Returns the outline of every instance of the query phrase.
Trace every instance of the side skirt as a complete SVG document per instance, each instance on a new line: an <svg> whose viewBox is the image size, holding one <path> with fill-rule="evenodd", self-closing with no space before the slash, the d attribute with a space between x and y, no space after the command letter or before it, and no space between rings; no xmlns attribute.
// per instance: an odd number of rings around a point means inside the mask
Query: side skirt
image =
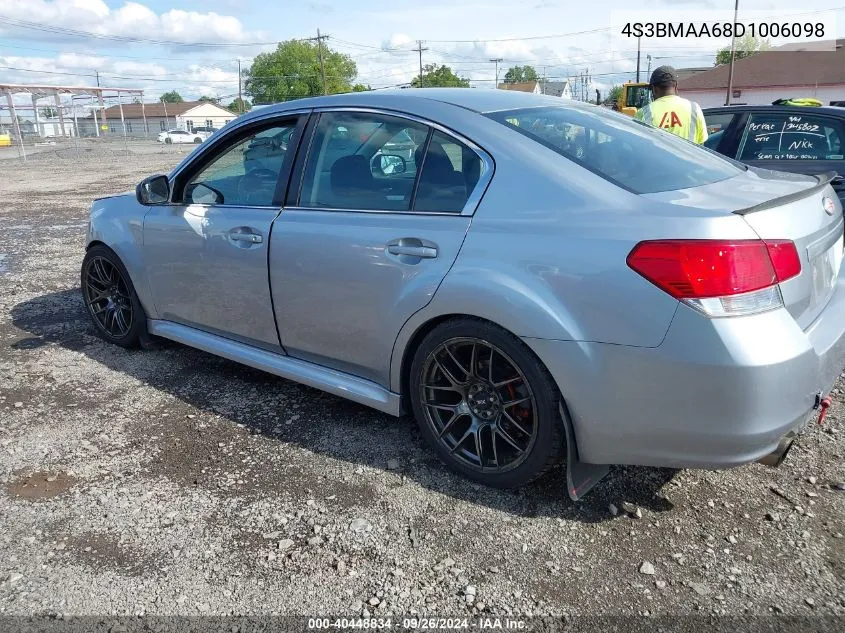
<svg viewBox="0 0 845 633"><path fill-rule="evenodd" d="M172 340L228 359L347 399L395 416L400 415L401 396L373 382L342 372L283 355L277 354L173 322L158 320L148 320L148 330L150 334Z"/></svg>

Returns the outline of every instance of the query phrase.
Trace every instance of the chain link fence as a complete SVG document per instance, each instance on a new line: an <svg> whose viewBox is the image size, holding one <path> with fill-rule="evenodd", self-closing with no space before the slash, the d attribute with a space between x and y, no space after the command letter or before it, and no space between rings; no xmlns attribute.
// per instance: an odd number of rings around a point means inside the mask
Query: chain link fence
<svg viewBox="0 0 845 633"><path fill-rule="evenodd" d="M0 146L0 162L8 166L18 163L22 166L28 163L55 160L84 163L92 158L103 159L156 154L169 154L178 159L178 155L187 155L197 146L193 142L184 144L178 143L168 144L157 141L158 133L150 130L150 135L138 134L111 134L100 136L58 136L42 138L37 135L23 135L23 145L13 137L10 146Z"/></svg>

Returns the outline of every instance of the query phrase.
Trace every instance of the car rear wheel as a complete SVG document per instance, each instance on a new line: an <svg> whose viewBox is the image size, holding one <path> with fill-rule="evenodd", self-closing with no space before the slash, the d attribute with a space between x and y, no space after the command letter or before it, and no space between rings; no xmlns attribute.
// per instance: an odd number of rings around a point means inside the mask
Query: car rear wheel
<svg viewBox="0 0 845 633"><path fill-rule="evenodd" d="M196 144L200 144L202 141L201 137L195 137L193 141Z"/></svg>
<svg viewBox="0 0 845 633"><path fill-rule="evenodd" d="M167 144L172 144L172 139L168 137L166 137L164 141Z"/></svg>
<svg viewBox="0 0 845 633"><path fill-rule="evenodd" d="M87 311L100 335L109 342L125 347L134 347L138 345L141 335L144 330L146 318L128 274L121 261L113 251L104 245L96 245L89 249L84 258L81 269L81 281L83 297Z"/></svg>
<svg viewBox="0 0 845 633"><path fill-rule="evenodd" d="M488 322L467 318L449 320L435 328L424 338L415 354L410 371L410 396L414 413L423 434L442 460L453 470L479 483L500 488L512 488L525 485L538 478L559 460L563 453L565 430L559 414L560 395L552 377L527 346L508 332Z"/></svg>

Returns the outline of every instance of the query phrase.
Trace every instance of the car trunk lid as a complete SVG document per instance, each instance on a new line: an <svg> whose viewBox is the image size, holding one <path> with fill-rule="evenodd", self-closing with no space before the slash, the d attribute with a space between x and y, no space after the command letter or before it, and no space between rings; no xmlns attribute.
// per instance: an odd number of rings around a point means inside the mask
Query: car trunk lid
<svg viewBox="0 0 845 633"><path fill-rule="evenodd" d="M843 217L842 208L837 195L829 183L837 174L825 174L815 177L816 182L802 190L736 210L762 239L791 239L795 244L801 261L802 269L799 275L780 284L784 305L804 330L811 324L824 308L832 294L843 258Z"/></svg>

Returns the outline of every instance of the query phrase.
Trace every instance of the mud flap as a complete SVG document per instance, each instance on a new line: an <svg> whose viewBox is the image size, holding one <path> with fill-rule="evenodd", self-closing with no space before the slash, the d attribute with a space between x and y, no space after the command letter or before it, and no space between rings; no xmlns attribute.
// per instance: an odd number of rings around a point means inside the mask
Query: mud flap
<svg viewBox="0 0 845 633"><path fill-rule="evenodd" d="M610 471L610 465L589 464L579 460L574 432L570 418L562 403L559 410L566 432L567 460L566 465L567 491L572 501L579 501Z"/></svg>

